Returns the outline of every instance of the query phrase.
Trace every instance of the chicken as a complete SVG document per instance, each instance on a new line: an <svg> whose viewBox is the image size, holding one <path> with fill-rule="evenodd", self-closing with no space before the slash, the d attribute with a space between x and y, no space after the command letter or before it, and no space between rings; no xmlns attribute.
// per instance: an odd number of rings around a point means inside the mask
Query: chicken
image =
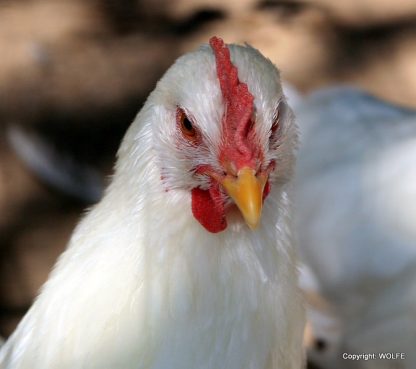
<svg viewBox="0 0 416 369"><path fill-rule="evenodd" d="M326 345L318 344L317 349L311 351L311 358L322 368L416 368L416 354L413 347L416 341L416 227L416 111L396 107L353 88L339 87L319 91L307 97L295 107L302 135L297 169L296 194L298 229L301 257L317 278L319 292L326 303L315 306L310 315L318 340L326 340ZM355 361L342 359L344 353L358 354L369 353L377 355L377 359ZM378 354L388 352L403 353L406 359L380 360Z"/></svg>
<svg viewBox="0 0 416 369"><path fill-rule="evenodd" d="M101 201L89 211L73 233L67 249L60 258L35 302L0 352L0 368L5 369L63 369L67 368L168 369L202 368L209 369L297 369L303 366L302 338L304 325L303 306L298 287L295 252L292 241L290 187L296 151L297 132L291 111L282 92L278 71L271 62L250 46L225 45L221 39L213 37L210 44L179 58L160 80L127 132L119 150L114 176Z"/></svg>

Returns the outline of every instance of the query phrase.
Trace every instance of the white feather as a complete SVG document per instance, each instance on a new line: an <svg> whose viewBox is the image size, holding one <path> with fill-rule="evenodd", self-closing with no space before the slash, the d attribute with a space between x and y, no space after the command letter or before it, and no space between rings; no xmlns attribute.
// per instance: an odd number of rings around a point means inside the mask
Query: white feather
<svg viewBox="0 0 416 369"><path fill-rule="evenodd" d="M327 317L332 323L326 327L318 323L315 327L319 338L328 340L328 348L314 353L313 357L319 366L326 368L402 368L411 369L416 367L416 354L414 347L416 340L416 226L416 112L394 106L354 89L341 87L323 90L310 95L298 106L297 115L303 136L297 171L297 215L301 254L304 260L316 275L321 295L326 298L335 314ZM369 353L377 355L384 352L403 352L406 360L368 360L354 361L342 359L343 353ZM333 334L333 326L337 326L337 334Z"/></svg>

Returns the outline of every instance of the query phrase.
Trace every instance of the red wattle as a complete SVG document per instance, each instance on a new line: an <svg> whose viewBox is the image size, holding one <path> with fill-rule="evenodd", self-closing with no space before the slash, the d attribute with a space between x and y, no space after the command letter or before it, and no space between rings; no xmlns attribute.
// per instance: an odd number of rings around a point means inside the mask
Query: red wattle
<svg viewBox="0 0 416 369"><path fill-rule="evenodd" d="M192 189L192 212L194 216L206 230L212 233L217 233L223 231L227 226L224 206L218 186L213 185L209 190L204 190L197 188Z"/></svg>

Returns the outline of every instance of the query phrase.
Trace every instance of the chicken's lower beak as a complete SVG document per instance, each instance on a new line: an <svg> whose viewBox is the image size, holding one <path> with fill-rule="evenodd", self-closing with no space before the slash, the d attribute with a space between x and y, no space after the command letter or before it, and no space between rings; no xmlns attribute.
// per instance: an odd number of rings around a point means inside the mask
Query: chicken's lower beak
<svg viewBox="0 0 416 369"><path fill-rule="evenodd" d="M253 230L258 226L260 220L263 200L263 192L267 177L263 176L257 177L255 171L250 168L246 167L239 170L237 177L226 176L221 182L221 183L228 195L232 198L242 214L248 226Z"/></svg>

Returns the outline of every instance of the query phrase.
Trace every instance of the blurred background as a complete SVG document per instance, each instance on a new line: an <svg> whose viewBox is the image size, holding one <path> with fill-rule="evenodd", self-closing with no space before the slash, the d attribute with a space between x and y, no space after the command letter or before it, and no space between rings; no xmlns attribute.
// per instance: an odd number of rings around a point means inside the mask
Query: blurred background
<svg viewBox="0 0 416 369"><path fill-rule="evenodd" d="M297 220L302 261L302 284L309 303L309 323L305 339L312 367L331 368L416 368L416 359L409 350L416 342L416 226L416 2L412 0L116 0L0 0L0 336L8 337L33 300L85 208L98 201L114 162L115 152L126 129L161 75L178 56L206 42L213 35L221 36L227 43L250 43L278 66L286 83L288 97L298 115L302 138L296 190L299 200L296 205L301 215ZM341 358L343 352L407 351L406 361L350 362Z"/></svg>

